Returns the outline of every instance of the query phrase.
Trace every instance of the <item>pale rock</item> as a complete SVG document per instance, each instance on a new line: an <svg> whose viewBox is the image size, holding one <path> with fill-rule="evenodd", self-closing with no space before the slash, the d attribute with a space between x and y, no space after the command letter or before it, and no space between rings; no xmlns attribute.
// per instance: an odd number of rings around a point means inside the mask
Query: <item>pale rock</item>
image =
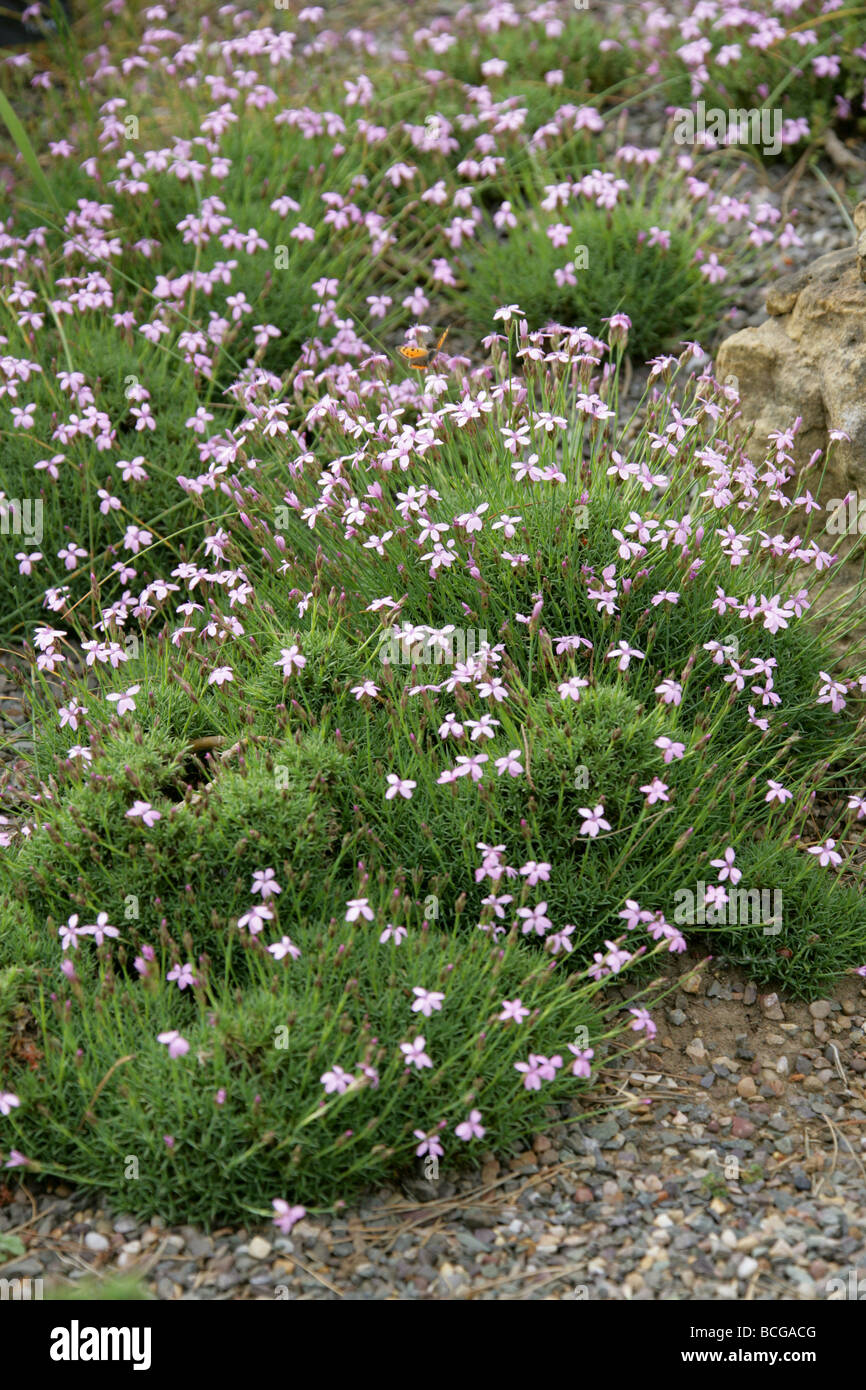
<svg viewBox="0 0 866 1390"><path fill-rule="evenodd" d="M784 1015L777 994L771 993L761 998L761 1006L765 1016L768 1020L775 1021L784 1021Z"/></svg>
<svg viewBox="0 0 866 1390"><path fill-rule="evenodd" d="M755 463L764 461L757 456L771 430L786 430L799 415L803 421L792 452L798 466L804 466L817 448L826 451L829 429L843 429L852 439L834 444L820 499L843 498L850 488L866 493L866 245L866 201L859 204L853 217L860 233L857 246L822 256L809 265L777 280L767 292L766 306L769 317L761 326L744 328L720 345L715 372L721 383L735 377L745 424L755 425Z"/></svg>

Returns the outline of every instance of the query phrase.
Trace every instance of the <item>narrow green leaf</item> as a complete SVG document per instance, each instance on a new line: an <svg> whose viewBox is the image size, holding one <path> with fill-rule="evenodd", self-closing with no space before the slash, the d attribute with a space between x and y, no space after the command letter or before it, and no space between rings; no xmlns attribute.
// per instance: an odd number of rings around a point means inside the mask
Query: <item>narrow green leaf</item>
<svg viewBox="0 0 866 1390"><path fill-rule="evenodd" d="M48 202L59 211L59 204L41 167L28 136L24 128L4 93L0 90L0 113L14 142L29 170L35 182Z"/></svg>
<svg viewBox="0 0 866 1390"><path fill-rule="evenodd" d="M0 1261L4 1262L10 1259L19 1258L26 1253L26 1248L20 1238L12 1234L0 1234Z"/></svg>

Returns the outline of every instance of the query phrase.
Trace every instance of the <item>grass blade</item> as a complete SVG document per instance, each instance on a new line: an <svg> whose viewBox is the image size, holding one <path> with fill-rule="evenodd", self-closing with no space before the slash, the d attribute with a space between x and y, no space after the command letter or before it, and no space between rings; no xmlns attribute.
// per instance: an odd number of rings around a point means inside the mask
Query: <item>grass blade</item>
<svg viewBox="0 0 866 1390"><path fill-rule="evenodd" d="M27 133L5 94L0 91L0 113L14 142L37 185L43 194L47 202L59 211L59 205L38 160Z"/></svg>

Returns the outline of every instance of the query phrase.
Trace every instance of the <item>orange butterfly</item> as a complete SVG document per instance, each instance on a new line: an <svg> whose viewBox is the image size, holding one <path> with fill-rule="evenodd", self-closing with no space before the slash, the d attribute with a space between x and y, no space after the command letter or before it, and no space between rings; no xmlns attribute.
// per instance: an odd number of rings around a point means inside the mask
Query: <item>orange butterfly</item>
<svg viewBox="0 0 866 1390"><path fill-rule="evenodd" d="M429 348L414 346L401 346L398 350L401 356L406 360L406 364L412 369L421 371L426 370L430 363L439 352L450 329L446 328L436 343L435 347Z"/></svg>

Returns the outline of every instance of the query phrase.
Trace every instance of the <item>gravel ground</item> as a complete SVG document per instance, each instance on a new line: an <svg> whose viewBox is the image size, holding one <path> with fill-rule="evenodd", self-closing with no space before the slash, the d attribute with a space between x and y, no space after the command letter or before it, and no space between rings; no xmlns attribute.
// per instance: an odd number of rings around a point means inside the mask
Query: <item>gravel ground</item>
<svg viewBox="0 0 866 1390"><path fill-rule="evenodd" d="M857 976L845 981L833 997L806 1004L781 1003L730 972L691 955L671 965L672 987L654 1042L601 1075L594 1115L577 1119L552 1107L549 1130L503 1164L490 1156L479 1171L455 1181L410 1180L399 1189L381 1190L337 1216L306 1218L284 1239L271 1226L203 1232L190 1226L168 1227L156 1216L146 1223L92 1206L93 1195L25 1187L0 1194L12 1199L0 1212L0 1235L15 1232L27 1247L26 1255L0 1267L0 1277L42 1277L47 1291L85 1281L87 1295L113 1274L134 1275L160 1300L335 1299L725 1300L794 1301L866 1294L866 1172L863 1161L866 1127L866 992Z"/></svg>

